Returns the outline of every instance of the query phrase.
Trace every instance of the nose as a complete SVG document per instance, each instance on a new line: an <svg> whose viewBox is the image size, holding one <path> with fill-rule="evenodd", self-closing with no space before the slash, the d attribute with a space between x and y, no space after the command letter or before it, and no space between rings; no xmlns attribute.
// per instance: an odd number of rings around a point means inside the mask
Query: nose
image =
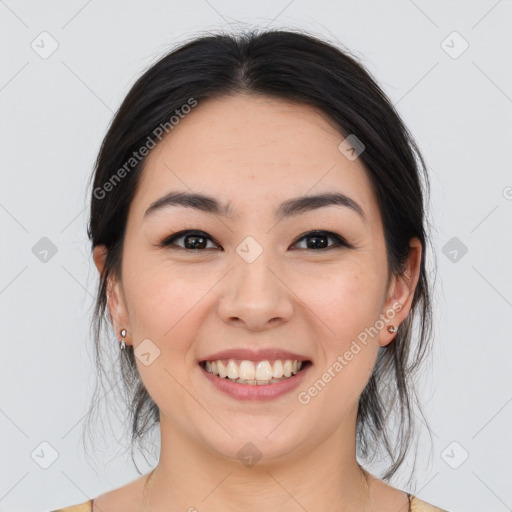
<svg viewBox="0 0 512 512"><path fill-rule="evenodd" d="M258 331L279 325L289 320L294 310L293 300L294 295L289 286L280 274L279 270L263 252L255 261L249 263L241 259L229 273L223 281L223 293L219 300L218 312L223 321L245 327L250 330Z"/></svg>

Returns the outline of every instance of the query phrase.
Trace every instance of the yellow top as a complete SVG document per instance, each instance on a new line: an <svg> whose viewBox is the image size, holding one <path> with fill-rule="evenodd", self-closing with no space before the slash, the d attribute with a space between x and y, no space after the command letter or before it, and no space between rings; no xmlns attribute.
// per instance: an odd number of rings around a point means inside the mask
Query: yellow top
<svg viewBox="0 0 512 512"><path fill-rule="evenodd" d="M67 507L56 510L50 512L92 512L93 508L93 499L81 504Z"/></svg>
<svg viewBox="0 0 512 512"><path fill-rule="evenodd" d="M408 493L407 493L410 503L409 512L447 512L446 510L439 508L420 499ZM93 512L93 498L84 503L52 511L50 512Z"/></svg>

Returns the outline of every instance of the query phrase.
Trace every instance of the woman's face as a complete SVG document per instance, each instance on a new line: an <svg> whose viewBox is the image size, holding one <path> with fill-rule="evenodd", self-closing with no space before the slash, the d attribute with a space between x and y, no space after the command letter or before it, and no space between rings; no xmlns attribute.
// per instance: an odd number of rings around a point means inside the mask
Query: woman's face
<svg viewBox="0 0 512 512"><path fill-rule="evenodd" d="M408 314L417 277L421 246L412 242L410 279L397 279L388 275L383 227L378 206L360 158L350 158L338 148L344 138L326 117L310 107L267 97L240 95L200 102L149 155L129 213L123 251L122 278L111 290L109 306L116 331L127 328L127 342L134 345L139 372L146 388L160 409L162 432L167 429L211 452L235 458L244 444L250 441L264 458L293 457L329 438L354 437L358 400L372 372L379 348L394 339L386 327L400 324ZM259 360L256 351L267 349L289 351L312 363L289 381L261 386L233 382L228 386L236 396L220 390L200 364L218 352L246 348L245 358L233 353L234 360ZM151 205L171 192L207 195L220 206L215 214L209 201L200 202L204 209L172 203L148 211ZM285 207L294 201L321 194L344 194L358 207L310 202L301 208ZM190 230L188 238L182 233L165 246L171 235ZM98 247L94 256L99 269L102 261ZM254 396L238 396L250 387ZM310 234L317 229L331 234ZM229 215L222 210L229 203Z"/></svg>

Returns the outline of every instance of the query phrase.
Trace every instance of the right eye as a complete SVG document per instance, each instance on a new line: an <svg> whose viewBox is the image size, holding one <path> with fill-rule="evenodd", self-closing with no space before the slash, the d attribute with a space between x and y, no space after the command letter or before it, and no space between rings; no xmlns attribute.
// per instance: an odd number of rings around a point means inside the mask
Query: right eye
<svg viewBox="0 0 512 512"><path fill-rule="evenodd" d="M207 242L212 241L211 237L202 231L187 230L175 234L165 239L161 245L166 247L171 246L176 246L171 248L177 248L191 251L195 251L207 249ZM179 246L175 242L178 240L183 240L184 247Z"/></svg>

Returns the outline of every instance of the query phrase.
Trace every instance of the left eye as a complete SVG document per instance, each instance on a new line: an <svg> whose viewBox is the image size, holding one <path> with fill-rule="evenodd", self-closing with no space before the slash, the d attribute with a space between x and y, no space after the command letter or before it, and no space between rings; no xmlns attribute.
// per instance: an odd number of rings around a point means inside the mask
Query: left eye
<svg viewBox="0 0 512 512"><path fill-rule="evenodd" d="M334 233L326 231L313 231L302 236L294 243L297 243L302 240L312 239L315 242L311 243L306 243L307 247L304 248L308 249L328 249L332 247L341 246L347 246L348 248L348 243L340 236ZM335 244L328 247L326 241L328 239L335 240Z"/></svg>
<svg viewBox="0 0 512 512"><path fill-rule="evenodd" d="M306 247L302 247L301 249L323 250L338 246L342 246L351 247L341 236L334 233L326 231L312 231L300 237L293 245L297 245L300 241L309 239L314 241L311 243L306 243ZM210 236L203 232L188 230L176 234L169 237L162 242L162 246L178 245L176 241L181 239L185 240L183 249L195 251L207 249L207 244L209 240L216 246ZM336 243L329 246L326 244L328 239L334 240Z"/></svg>
<svg viewBox="0 0 512 512"><path fill-rule="evenodd" d="M191 247L184 247L184 249L196 251L200 249L205 249L207 244L205 241L212 241L211 237L205 233L198 231L187 230L171 236L163 241L162 244L164 246L173 245L177 245L174 241L182 239L186 240L185 244L189 243Z"/></svg>

